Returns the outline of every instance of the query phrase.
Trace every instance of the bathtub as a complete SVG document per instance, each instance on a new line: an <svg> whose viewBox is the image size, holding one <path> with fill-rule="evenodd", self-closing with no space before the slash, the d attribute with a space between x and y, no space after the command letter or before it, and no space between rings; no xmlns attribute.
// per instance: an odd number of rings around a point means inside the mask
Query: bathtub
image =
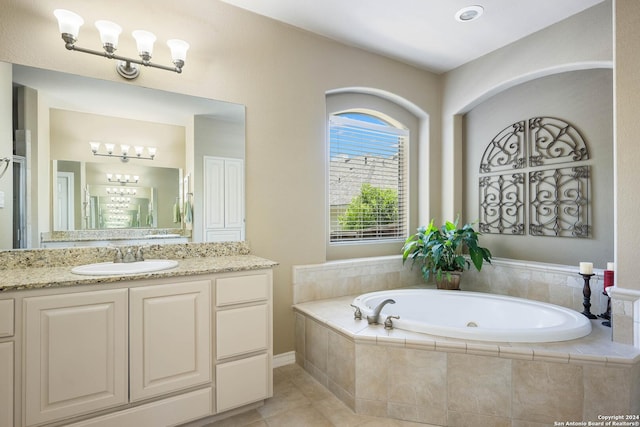
<svg viewBox="0 0 640 427"><path fill-rule="evenodd" d="M393 319L394 328L440 336L472 340L499 342L550 342L570 340L588 335L591 331L591 323L584 315L573 310L552 304L519 298L485 293L428 289L398 289L364 294L354 298L353 304L361 309L364 318L373 313L373 308L385 299L392 298L397 303L385 305L380 315L380 323L389 315L399 315L400 319Z"/></svg>

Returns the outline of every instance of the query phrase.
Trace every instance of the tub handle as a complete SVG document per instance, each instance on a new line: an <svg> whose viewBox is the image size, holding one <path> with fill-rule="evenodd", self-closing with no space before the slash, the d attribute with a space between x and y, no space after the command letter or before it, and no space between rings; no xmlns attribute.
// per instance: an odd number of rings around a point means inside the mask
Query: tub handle
<svg viewBox="0 0 640 427"><path fill-rule="evenodd" d="M391 316L387 316L386 320L384 322L384 328L388 330L393 329L393 324L392 319L400 319L400 316L395 315L397 316L389 315Z"/></svg>
<svg viewBox="0 0 640 427"><path fill-rule="evenodd" d="M355 308L354 315L354 319L358 320L362 320L362 314L361 309L357 306L353 304L350 304L351 307Z"/></svg>

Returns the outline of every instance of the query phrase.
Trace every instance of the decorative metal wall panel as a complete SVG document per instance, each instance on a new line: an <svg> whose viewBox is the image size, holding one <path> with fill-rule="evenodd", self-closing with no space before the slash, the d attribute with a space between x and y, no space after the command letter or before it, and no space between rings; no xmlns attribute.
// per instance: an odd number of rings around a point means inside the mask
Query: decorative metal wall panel
<svg viewBox="0 0 640 427"><path fill-rule="evenodd" d="M487 147L482 157L480 168L480 173L484 173L522 168L525 166L525 139L526 121L520 121L504 129L496 135Z"/></svg>
<svg viewBox="0 0 640 427"><path fill-rule="evenodd" d="M488 233L523 235L525 231L524 218L524 207L525 173L517 173L510 175L485 176L480 178L480 211L479 232Z"/></svg>
<svg viewBox="0 0 640 427"><path fill-rule="evenodd" d="M529 164L531 167L586 160L589 158L586 143L577 129L564 121L559 119L548 117L537 117L529 119L529 135L528 139L529 151Z"/></svg>
<svg viewBox="0 0 640 427"><path fill-rule="evenodd" d="M517 122L499 132L487 146L481 160L479 185L480 209L480 219L479 230L484 233L511 234L524 235L526 230L527 210L523 208L529 197L529 234L539 236L590 237L592 232L589 220L589 189L590 171L588 166L554 169L552 165L589 160L589 155L586 142L578 130L564 120L541 116ZM482 176L497 171L526 168L530 168L528 189L524 183L525 173L509 175Z"/></svg>
<svg viewBox="0 0 640 427"><path fill-rule="evenodd" d="M532 171L529 175L529 192L531 200L529 207L529 234L537 236L580 237L589 237L591 232L589 222L589 190L590 166L579 166L566 168Z"/></svg>

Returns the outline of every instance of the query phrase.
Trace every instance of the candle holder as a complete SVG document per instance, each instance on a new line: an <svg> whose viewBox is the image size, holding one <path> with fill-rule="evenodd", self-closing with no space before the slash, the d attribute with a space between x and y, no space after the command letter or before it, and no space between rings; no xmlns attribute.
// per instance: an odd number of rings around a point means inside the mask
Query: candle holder
<svg viewBox="0 0 640 427"><path fill-rule="evenodd" d="M586 274L580 273L584 280L583 293L583 298L584 296L583 303L584 309L582 313L585 316L590 319L596 319L597 317L591 313L590 309L591 305L590 300L591 296L590 279L595 274Z"/></svg>

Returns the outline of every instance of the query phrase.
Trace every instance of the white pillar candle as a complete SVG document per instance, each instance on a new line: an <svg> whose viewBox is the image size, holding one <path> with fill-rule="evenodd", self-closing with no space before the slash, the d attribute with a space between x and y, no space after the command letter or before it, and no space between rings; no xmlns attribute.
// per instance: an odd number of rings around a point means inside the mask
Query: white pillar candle
<svg viewBox="0 0 640 427"><path fill-rule="evenodd" d="M589 262L580 262L580 274L588 275L593 274L593 263Z"/></svg>
<svg viewBox="0 0 640 427"><path fill-rule="evenodd" d="M614 263L612 262L608 262L607 265L607 270L609 270L614 271L615 269Z"/></svg>

